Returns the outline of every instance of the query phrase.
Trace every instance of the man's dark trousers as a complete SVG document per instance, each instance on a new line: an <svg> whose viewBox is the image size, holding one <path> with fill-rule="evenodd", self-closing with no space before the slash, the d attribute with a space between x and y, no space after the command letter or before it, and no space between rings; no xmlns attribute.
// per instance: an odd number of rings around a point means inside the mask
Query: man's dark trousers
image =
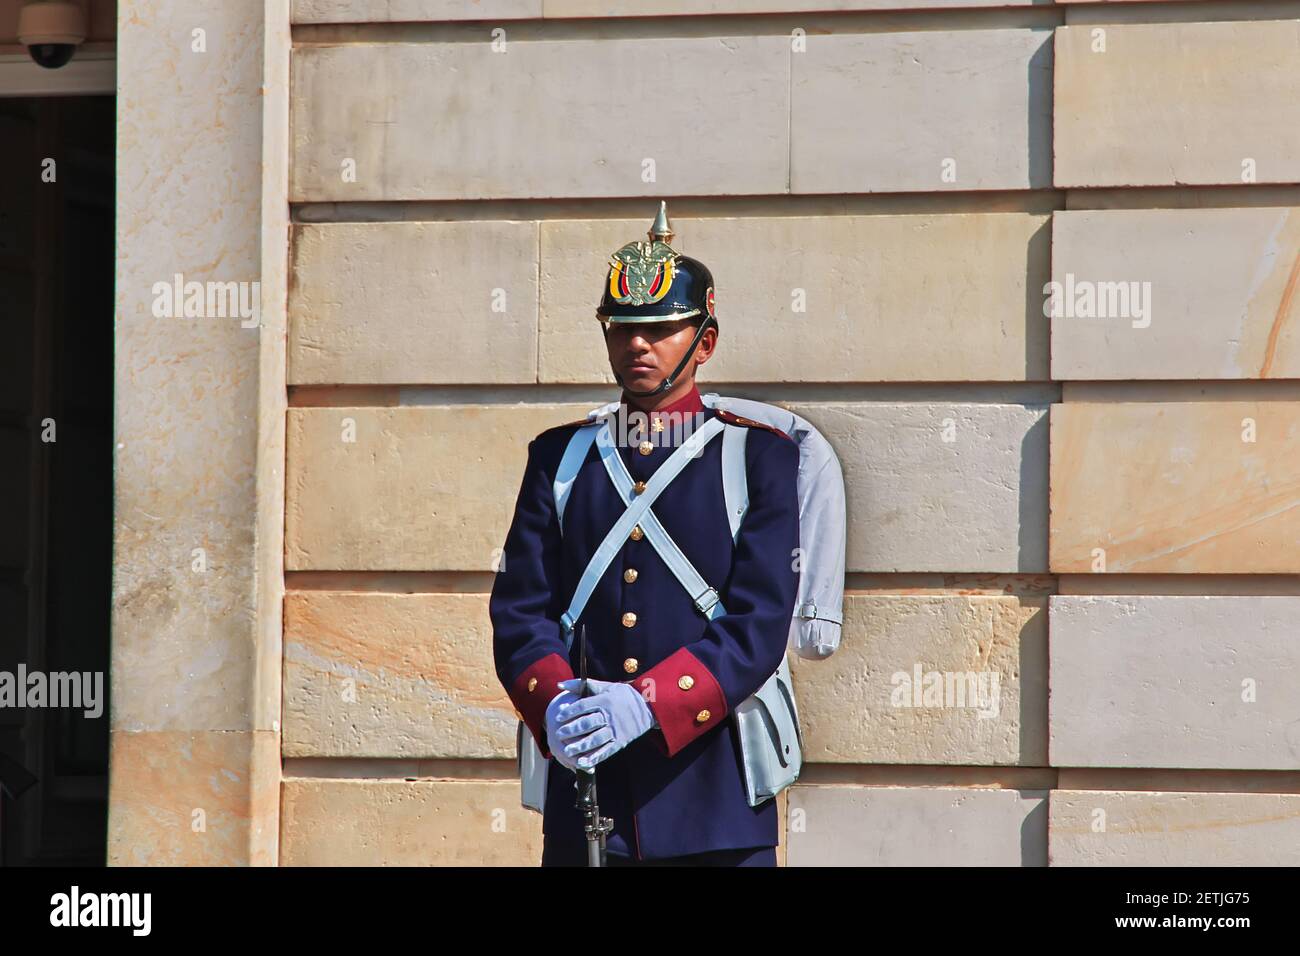
<svg viewBox="0 0 1300 956"><path fill-rule="evenodd" d="M717 850L694 854L647 860L636 860L624 855L608 853L606 859L609 866L681 866L776 867L776 848L772 846ZM565 848L561 848L549 842L544 842L541 866L587 866L586 855L575 856Z"/></svg>

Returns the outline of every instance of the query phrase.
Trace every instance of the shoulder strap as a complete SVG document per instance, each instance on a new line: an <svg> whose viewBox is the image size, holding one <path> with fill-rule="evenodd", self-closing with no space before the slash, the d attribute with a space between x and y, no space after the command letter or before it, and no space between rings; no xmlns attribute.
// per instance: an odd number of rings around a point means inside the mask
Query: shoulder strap
<svg viewBox="0 0 1300 956"><path fill-rule="evenodd" d="M578 428L571 437L562 456L553 485L553 492L557 514L562 532L564 514L573 484L595 438L600 421L592 421Z"/></svg>
<svg viewBox="0 0 1300 956"><path fill-rule="evenodd" d="M747 428L739 425L727 424L724 432L721 459L724 500L732 536L734 543L749 504L747 486L746 453Z"/></svg>

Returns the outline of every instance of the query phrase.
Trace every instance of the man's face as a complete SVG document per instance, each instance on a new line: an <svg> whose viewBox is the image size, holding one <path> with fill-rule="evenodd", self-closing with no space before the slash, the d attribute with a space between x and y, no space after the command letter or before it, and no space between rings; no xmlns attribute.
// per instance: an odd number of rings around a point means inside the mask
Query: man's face
<svg viewBox="0 0 1300 956"><path fill-rule="evenodd" d="M670 322L632 323L611 322L606 325L605 337L610 365L619 374L625 387L633 391L647 391L654 388L674 370L689 348L698 328L689 319ZM682 382L694 378L694 366L705 363L711 355L716 341L716 331L710 328L702 338L692 363L683 371Z"/></svg>

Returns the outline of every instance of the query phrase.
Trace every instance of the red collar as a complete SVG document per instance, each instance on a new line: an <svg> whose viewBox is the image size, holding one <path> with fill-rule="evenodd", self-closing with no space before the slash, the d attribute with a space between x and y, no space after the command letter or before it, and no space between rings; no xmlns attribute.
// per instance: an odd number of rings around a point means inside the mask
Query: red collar
<svg viewBox="0 0 1300 956"><path fill-rule="evenodd" d="M650 411L646 410L645 414L653 416L671 413L687 414L704 411L705 407L701 399L698 387L693 384L688 393L681 398L665 406ZM623 404L627 406L629 410L642 410L627 397L626 392L622 397Z"/></svg>

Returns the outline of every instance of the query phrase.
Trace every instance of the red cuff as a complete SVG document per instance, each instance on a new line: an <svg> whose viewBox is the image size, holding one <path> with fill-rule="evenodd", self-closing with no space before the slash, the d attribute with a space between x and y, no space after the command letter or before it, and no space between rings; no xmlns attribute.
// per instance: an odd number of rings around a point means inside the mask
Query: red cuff
<svg viewBox="0 0 1300 956"><path fill-rule="evenodd" d="M666 747L666 755L672 757L698 737L722 723L727 716L725 696L718 681L707 667L687 649L683 647L633 681L633 685L645 698L659 724Z"/></svg>
<svg viewBox="0 0 1300 956"><path fill-rule="evenodd" d="M571 679L575 676L567 660L556 653L552 653L535 662L522 672L507 692L520 716L533 735L543 757L551 757L550 752L546 744L545 727L545 712L550 702L560 691L556 685L559 681Z"/></svg>

